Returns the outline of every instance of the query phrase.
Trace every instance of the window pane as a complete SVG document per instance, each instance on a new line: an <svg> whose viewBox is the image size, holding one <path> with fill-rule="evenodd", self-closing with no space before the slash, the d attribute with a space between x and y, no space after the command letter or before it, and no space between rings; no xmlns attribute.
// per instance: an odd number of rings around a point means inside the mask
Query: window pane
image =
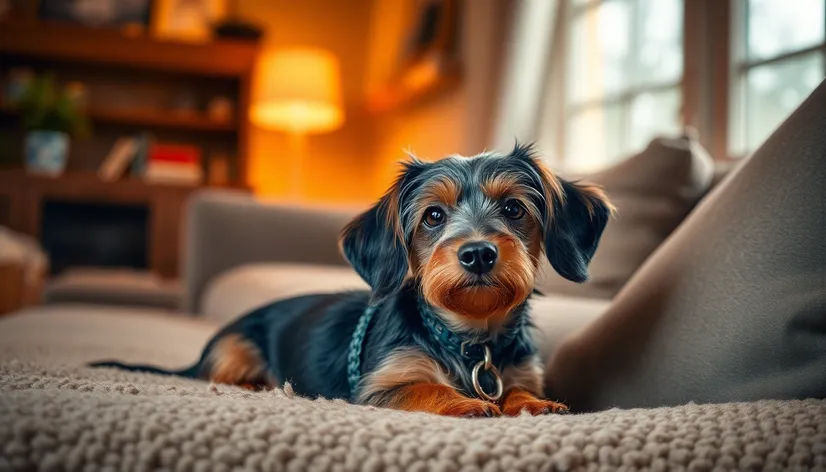
<svg viewBox="0 0 826 472"><path fill-rule="evenodd" d="M606 0L595 6L577 10L571 19L567 54L568 58L565 131L563 167L570 172L584 172L602 168L644 147L655 134L676 134L680 129L681 91L678 85L683 72L683 16L684 0ZM661 89L656 92L646 90L654 87Z"/></svg>
<svg viewBox="0 0 826 472"><path fill-rule="evenodd" d="M632 101L630 115L630 126L628 131L630 150L636 151L645 148L652 138L658 135L665 135L673 137L679 135L681 131L680 119L681 93L677 87L659 92L642 93Z"/></svg>
<svg viewBox="0 0 826 472"><path fill-rule="evenodd" d="M589 172L606 166L625 154L623 147L624 122L622 105L618 104L605 107L597 107L586 109L575 114L568 120L567 134L566 155L563 165L566 171L575 172Z"/></svg>
<svg viewBox="0 0 826 472"><path fill-rule="evenodd" d="M745 116L743 117L746 151L752 150L762 143L784 119L793 111L824 78L824 65L823 56L819 51L811 54L753 68L746 73L745 84L745 105L741 108Z"/></svg>
<svg viewBox="0 0 826 472"><path fill-rule="evenodd" d="M568 98L570 103L579 103L600 98L608 94L622 91L629 85L630 31L630 12L628 0L613 0L601 4L597 7L587 9L573 18L571 26L571 37L569 43Z"/></svg>
<svg viewBox="0 0 826 472"><path fill-rule="evenodd" d="M826 12L825 0L747 0L748 27L747 52L749 59L769 58L787 52L801 49L818 44L823 42L826 31L824 27Z"/></svg>
<svg viewBox="0 0 826 472"><path fill-rule="evenodd" d="M683 0L639 0L639 11L641 24L637 62L637 82L641 84L660 83L671 81L675 81L681 77L683 65L682 27L683 23Z"/></svg>

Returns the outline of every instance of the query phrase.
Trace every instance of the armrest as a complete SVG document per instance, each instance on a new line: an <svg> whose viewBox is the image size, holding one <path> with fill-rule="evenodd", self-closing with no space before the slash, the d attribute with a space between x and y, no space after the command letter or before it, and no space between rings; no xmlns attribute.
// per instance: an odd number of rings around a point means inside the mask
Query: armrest
<svg viewBox="0 0 826 472"><path fill-rule="evenodd" d="M231 268L248 263L275 262L300 263L327 265L348 265L338 251L338 236L340 231L356 214L357 210L338 210L295 207L260 203L247 193L227 191L205 190L194 194L188 202L186 210L183 278L185 286L184 310L192 314L200 312L200 300L205 287L213 277Z"/></svg>

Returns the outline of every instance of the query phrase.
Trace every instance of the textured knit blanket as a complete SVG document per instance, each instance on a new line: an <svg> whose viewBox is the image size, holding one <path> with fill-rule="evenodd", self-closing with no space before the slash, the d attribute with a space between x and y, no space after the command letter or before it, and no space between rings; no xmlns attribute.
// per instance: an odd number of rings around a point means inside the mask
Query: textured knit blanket
<svg viewBox="0 0 826 472"><path fill-rule="evenodd" d="M479 419L457 419L350 405L342 401L302 399L292 395L289 389L258 393L198 381L104 369L87 369L76 364L79 357L97 356L111 348L89 344L75 348L55 344L62 327L52 320L53 334L23 333L20 323L0 323L0 379L0 471L8 468L26 470L396 470L613 470L617 469L762 470L826 470L826 401L769 401L716 405L697 405L641 410L615 410L581 415ZM32 339L47 339L42 346Z"/></svg>

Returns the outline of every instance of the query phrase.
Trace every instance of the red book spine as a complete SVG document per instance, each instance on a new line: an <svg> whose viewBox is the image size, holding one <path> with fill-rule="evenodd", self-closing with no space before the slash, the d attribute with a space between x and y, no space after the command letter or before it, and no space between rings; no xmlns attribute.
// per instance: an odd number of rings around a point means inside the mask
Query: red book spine
<svg viewBox="0 0 826 472"><path fill-rule="evenodd" d="M159 145L155 144L151 149L148 157L150 162L163 162L199 165L200 161L200 151L196 146Z"/></svg>

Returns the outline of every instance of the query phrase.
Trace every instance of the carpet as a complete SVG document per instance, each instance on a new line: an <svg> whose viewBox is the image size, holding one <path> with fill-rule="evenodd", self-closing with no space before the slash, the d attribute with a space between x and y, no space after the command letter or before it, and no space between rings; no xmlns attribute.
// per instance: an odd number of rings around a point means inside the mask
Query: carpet
<svg viewBox="0 0 826 472"><path fill-rule="evenodd" d="M353 406L340 401L302 399L282 390L254 394L237 388L158 376L7 360L0 363L0 442L2 449L0 465L22 470L239 470L504 470L667 469L712 470L826 470L826 401L768 401L720 405L695 405L645 410L611 410L595 414L489 419L456 419Z"/></svg>
<svg viewBox="0 0 826 472"><path fill-rule="evenodd" d="M135 313L98 313L79 307L76 314L64 308L58 313L37 313L0 320L0 470L136 470L215 471L247 470L436 471L659 470L826 470L826 400L768 401L636 410L614 410L582 415L480 419L457 419L350 405L342 401L300 399L288 391L248 392L243 389L178 378L81 367L86 360L120 354L129 361L142 360L180 364L193 357L214 327L189 320ZM178 339L177 345L163 336Z"/></svg>

